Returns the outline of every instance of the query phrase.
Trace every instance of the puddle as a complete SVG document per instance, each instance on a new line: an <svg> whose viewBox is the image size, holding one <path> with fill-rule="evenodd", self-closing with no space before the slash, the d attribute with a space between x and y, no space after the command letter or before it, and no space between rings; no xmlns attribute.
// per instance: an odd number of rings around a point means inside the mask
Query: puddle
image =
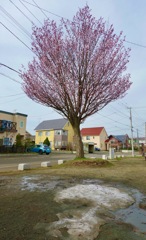
<svg viewBox="0 0 146 240"><path fill-rule="evenodd" d="M146 197L137 190L131 190L133 196L135 200L135 203L128 208L119 210L115 213L116 219L119 220L123 221L123 222L132 224L138 230L144 233L146 233L146 210L142 209L139 207L139 203Z"/></svg>

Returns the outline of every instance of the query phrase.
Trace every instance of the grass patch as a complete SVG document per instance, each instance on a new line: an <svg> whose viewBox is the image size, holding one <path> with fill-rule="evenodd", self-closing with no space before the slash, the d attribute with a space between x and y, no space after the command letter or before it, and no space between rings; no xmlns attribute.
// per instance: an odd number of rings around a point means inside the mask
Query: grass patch
<svg viewBox="0 0 146 240"><path fill-rule="evenodd" d="M77 159L79 160L74 160L72 163L73 166L90 167L108 167L113 165L113 164L106 160L100 159Z"/></svg>
<svg viewBox="0 0 146 240"><path fill-rule="evenodd" d="M83 158L76 158L73 160L67 161L66 160L63 164L52 167L55 168L64 168L79 167L88 167L86 168L90 167L88 168L92 167L90 168L95 167L109 167L113 165L114 164L106 160L100 159Z"/></svg>
<svg viewBox="0 0 146 240"><path fill-rule="evenodd" d="M82 159L66 161L64 164L54 166L48 169L41 170L37 170L34 172L39 173L43 173L41 172L47 173L50 175L56 175L64 177L90 178L100 179L109 182L119 182L138 189L142 192L146 194L146 183L145 179L146 173L146 162L144 158L140 157L125 157L120 160L121 161L115 159L113 160L103 160L107 163L100 166L100 162L104 161L101 159ZM98 165L94 166L94 161L97 161ZM89 161L89 165L88 162L86 165L86 161Z"/></svg>

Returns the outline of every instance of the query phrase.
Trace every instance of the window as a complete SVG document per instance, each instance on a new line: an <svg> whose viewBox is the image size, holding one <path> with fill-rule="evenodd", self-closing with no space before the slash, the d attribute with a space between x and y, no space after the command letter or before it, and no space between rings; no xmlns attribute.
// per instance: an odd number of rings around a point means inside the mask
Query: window
<svg viewBox="0 0 146 240"><path fill-rule="evenodd" d="M38 131L38 136L42 136L42 131L40 131L39 133Z"/></svg>
<svg viewBox="0 0 146 240"><path fill-rule="evenodd" d="M67 142L66 141L62 141L62 146L67 146Z"/></svg>
<svg viewBox="0 0 146 240"><path fill-rule="evenodd" d="M3 141L3 145L7 146L8 144L9 146L9 138L4 138Z"/></svg>
<svg viewBox="0 0 146 240"><path fill-rule="evenodd" d="M12 146L13 139L11 138L4 138L3 141L3 145L8 146Z"/></svg>
<svg viewBox="0 0 146 240"><path fill-rule="evenodd" d="M62 135L67 135L68 132L66 130L62 130Z"/></svg>
<svg viewBox="0 0 146 240"><path fill-rule="evenodd" d="M55 143L55 147L60 147L61 145L61 141L56 141Z"/></svg>
<svg viewBox="0 0 146 240"><path fill-rule="evenodd" d="M55 135L61 135L61 130L56 130L55 133Z"/></svg>
<svg viewBox="0 0 146 240"><path fill-rule="evenodd" d="M8 129L12 129L12 122L10 121L5 120L1 120L1 129L3 130Z"/></svg>
<svg viewBox="0 0 146 240"><path fill-rule="evenodd" d="M22 121L20 121L20 128L23 128L24 126L24 122Z"/></svg>
<svg viewBox="0 0 146 240"><path fill-rule="evenodd" d="M90 136L86 136L86 140L90 140Z"/></svg>
<svg viewBox="0 0 146 240"><path fill-rule="evenodd" d="M50 131L46 131L45 135L48 136L50 136Z"/></svg>

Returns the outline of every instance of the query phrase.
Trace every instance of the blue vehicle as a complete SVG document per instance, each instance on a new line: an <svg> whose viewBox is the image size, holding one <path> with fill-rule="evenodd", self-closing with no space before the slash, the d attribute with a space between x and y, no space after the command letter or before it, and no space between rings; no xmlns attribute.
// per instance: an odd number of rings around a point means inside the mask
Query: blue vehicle
<svg viewBox="0 0 146 240"><path fill-rule="evenodd" d="M95 151L100 151L100 148L96 147L95 146Z"/></svg>
<svg viewBox="0 0 146 240"><path fill-rule="evenodd" d="M27 152L37 152L35 153L43 154L43 153L47 154L47 155L51 153L51 148L49 146L42 144L38 145L37 145L27 148Z"/></svg>

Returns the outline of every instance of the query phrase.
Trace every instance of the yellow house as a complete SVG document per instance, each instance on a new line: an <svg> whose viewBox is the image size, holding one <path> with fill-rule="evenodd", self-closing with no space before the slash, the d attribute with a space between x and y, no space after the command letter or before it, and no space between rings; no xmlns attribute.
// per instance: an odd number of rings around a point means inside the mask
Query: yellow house
<svg viewBox="0 0 146 240"><path fill-rule="evenodd" d="M98 148L102 150L106 150L106 146L105 141L106 140L108 136L104 127L93 127L91 128L82 128L81 131L82 140L84 144L84 145L88 145L89 149L89 151L93 152L93 149Z"/></svg>
<svg viewBox="0 0 146 240"><path fill-rule="evenodd" d="M43 143L47 136L50 142L50 146L53 150L56 149L72 149L73 145L73 141L74 133L73 129L70 123L67 119L63 119L63 118L61 119L47 120L40 123L35 129L36 133L35 138L35 143L38 144L43 144Z"/></svg>
<svg viewBox="0 0 146 240"><path fill-rule="evenodd" d="M26 114L18 113L13 113L4 111L0 111L0 145L13 145L16 139L16 135L19 134L21 135L22 141L25 137L26 129L27 116Z"/></svg>

